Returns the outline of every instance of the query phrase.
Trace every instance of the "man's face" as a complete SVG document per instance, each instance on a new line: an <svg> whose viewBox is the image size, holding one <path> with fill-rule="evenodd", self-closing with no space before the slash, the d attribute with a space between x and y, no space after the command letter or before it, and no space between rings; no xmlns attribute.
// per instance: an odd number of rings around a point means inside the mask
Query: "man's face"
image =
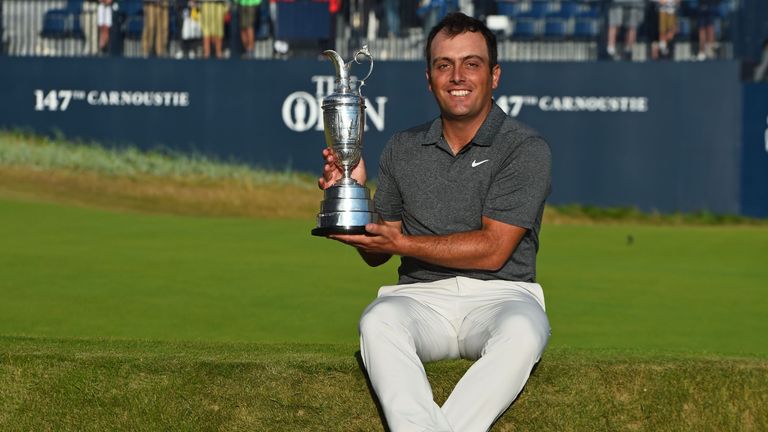
<svg viewBox="0 0 768 432"><path fill-rule="evenodd" d="M427 78L430 90L435 96L443 117L455 120L470 120L487 113L491 105L492 91L497 88L501 69L497 64L491 71L489 67L489 55L484 37L478 32L465 32L450 38L443 32L439 32L432 41L430 53L431 71L427 69Z"/></svg>

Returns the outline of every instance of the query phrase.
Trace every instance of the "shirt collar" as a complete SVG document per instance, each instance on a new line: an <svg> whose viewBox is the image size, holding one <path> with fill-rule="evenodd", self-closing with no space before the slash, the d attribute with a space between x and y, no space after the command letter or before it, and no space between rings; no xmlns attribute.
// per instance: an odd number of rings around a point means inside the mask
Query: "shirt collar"
<svg viewBox="0 0 768 432"><path fill-rule="evenodd" d="M476 134L471 143L475 145L489 147L492 143L494 137L508 115L494 102L490 112ZM442 122L441 117L437 117L432 122L429 128L424 135L422 141L422 145L431 145L441 143L442 131Z"/></svg>

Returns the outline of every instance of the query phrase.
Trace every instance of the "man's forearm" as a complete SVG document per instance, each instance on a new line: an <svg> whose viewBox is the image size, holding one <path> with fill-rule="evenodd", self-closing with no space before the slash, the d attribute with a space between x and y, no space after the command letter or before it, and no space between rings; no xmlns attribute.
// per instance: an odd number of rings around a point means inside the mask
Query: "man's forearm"
<svg viewBox="0 0 768 432"><path fill-rule="evenodd" d="M500 269L506 262L522 236L515 239L505 238L500 239L484 230L477 230L440 236L404 236L399 247L401 251L400 255L409 256L433 264L456 269L475 269L493 271Z"/></svg>
<svg viewBox="0 0 768 432"><path fill-rule="evenodd" d="M393 255L408 256L433 264L456 269L473 269L495 271L501 268L507 261L527 231L525 228L493 220L484 216L482 227L477 230L438 236L421 235L411 236L403 234L400 222L386 222L382 224L366 224L367 235L335 235L330 237L346 244L356 247L365 261L372 266L381 265Z"/></svg>

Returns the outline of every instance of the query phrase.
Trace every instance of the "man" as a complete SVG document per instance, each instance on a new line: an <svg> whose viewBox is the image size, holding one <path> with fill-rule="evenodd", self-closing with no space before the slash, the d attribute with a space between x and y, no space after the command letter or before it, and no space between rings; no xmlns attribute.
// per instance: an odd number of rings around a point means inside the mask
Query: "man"
<svg viewBox="0 0 768 432"><path fill-rule="evenodd" d="M616 44L619 27L624 26L625 32L624 44L623 49L625 58L631 59L632 51L637 38L637 29L642 23L644 19L646 0L613 0L609 8L608 21L607 46L606 48L607 54L615 59L621 58L616 49Z"/></svg>
<svg viewBox="0 0 768 432"><path fill-rule="evenodd" d="M658 28L659 26L658 46L662 57L669 58L670 54L670 48L674 40L677 29L677 10L679 6L679 0L658 0Z"/></svg>
<svg viewBox="0 0 768 432"><path fill-rule="evenodd" d="M698 32L699 48L697 60L716 59L715 44L716 40L714 22L717 15L720 4L720 0L699 0L696 12L697 16Z"/></svg>
<svg viewBox="0 0 768 432"><path fill-rule="evenodd" d="M534 132L509 117L493 102L492 92L498 85L501 71L497 61L495 37L482 22L457 12L446 16L429 34L426 49L428 85L440 109L440 117L426 124L394 135L382 153L375 203L383 223L366 225L367 235L335 235L331 238L356 247L365 261L373 266L386 262L392 255L401 255L399 285L382 287L376 300L364 311L360 324L362 358L391 431L444 431L465 432L486 431L517 397L548 341L549 329L541 287L535 282L535 257L544 202L550 188L550 153L547 144ZM422 363L445 358L477 359L442 407L436 406ZM328 150L323 151L326 162L319 186L326 189L341 177ZM362 185L367 178L362 160L352 174Z"/></svg>
<svg viewBox="0 0 768 432"><path fill-rule="evenodd" d="M112 23L112 16L113 12L112 5L112 0L99 0L97 10L98 43L98 49L100 54L106 54L109 46L109 36Z"/></svg>
<svg viewBox="0 0 768 432"><path fill-rule="evenodd" d="M143 11L144 17L144 24L142 36L142 46L145 57L149 57L154 49L155 56L160 57L165 57L168 40L168 25L169 19L168 10L169 0L144 0L144 7Z"/></svg>
<svg viewBox="0 0 768 432"><path fill-rule="evenodd" d="M255 32L254 27L258 21L260 16L259 11L261 0L239 0L240 26L240 35L244 51L243 58L249 58L254 56L255 36Z"/></svg>
<svg viewBox="0 0 768 432"><path fill-rule="evenodd" d="M203 57L207 59L211 57L211 45L213 42L215 58L223 58L223 39L225 28L225 18L227 10L227 3L223 0L202 0L200 16L201 16L201 25L203 36Z"/></svg>

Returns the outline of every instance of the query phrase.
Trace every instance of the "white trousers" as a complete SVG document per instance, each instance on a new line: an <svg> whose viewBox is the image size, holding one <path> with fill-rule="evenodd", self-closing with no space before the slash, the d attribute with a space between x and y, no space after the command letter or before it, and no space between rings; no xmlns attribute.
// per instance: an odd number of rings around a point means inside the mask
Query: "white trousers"
<svg viewBox="0 0 768 432"><path fill-rule="evenodd" d="M435 282L381 287L376 300L367 307L360 320L361 354L371 382L383 409L387 424L392 432L418 431L463 432L486 431L517 397L546 346L550 332L542 290L539 284L504 281L483 281L462 277L456 277ZM422 362L456 358L477 360L460 380L443 406L436 405Z"/></svg>

